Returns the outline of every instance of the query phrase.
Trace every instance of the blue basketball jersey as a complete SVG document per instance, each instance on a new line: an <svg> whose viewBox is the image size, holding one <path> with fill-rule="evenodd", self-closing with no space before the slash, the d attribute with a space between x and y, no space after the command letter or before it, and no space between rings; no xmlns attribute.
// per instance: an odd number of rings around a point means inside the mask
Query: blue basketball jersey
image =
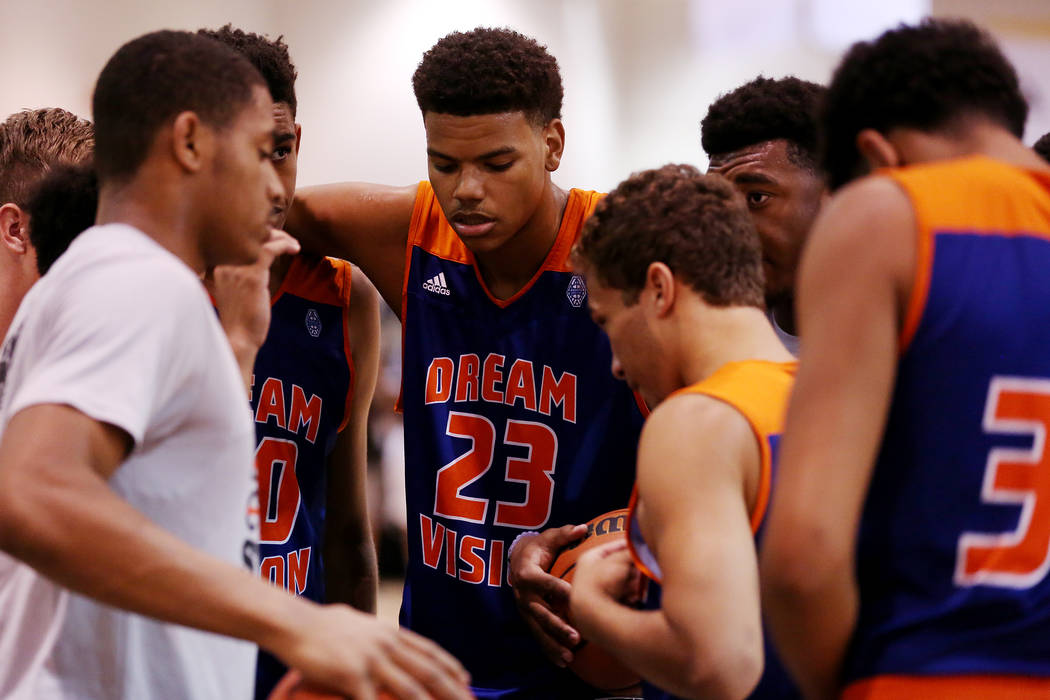
<svg viewBox="0 0 1050 700"><path fill-rule="evenodd" d="M320 603L325 601L324 568L322 558L327 486L327 459L348 416L348 405L352 394L354 374L348 334L349 300L352 267L346 261L298 255L294 259L272 303L271 322L266 340L257 354L251 388L251 406L256 426L260 524L260 568L262 577L292 592ZM260 652L255 696L264 700L287 669L267 652Z"/></svg>
<svg viewBox="0 0 1050 700"><path fill-rule="evenodd" d="M967 674L1003 677L1001 692L1010 692L1011 677L1043 677L1044 683L1033 696L1050 696L1050 540L1050 458L1045 440L1050 422L1050 174L1024 171L981 156L888 172L910 199L918 226L915 282L900 341L901 353L889 416L862 516L856 562L860 593L859 619L845 665L845 682L866 681L853 687L854 697L896 697L906 690L899 679L882 683L878 677L949 677ZM981 697L1001 697L999 688L988 689Z"/></svg>
<svg viewBox="0 0 1050 700"><path fill-rule="evenodd" d="M536 276L513 298L503 302L490 296L469 252L446 221L428 182L419 187L409 238L402 313L404 340L402 401L405 429L409 559L401 615L403 625L440 643L467 666L479 697L586 697L572 675L547 662L516 609L506 570L507 547L520 532L582 522L627 504L633 479L635 450L642 419L633 393L610 373L611 351L606 337L588 316L584 281L567 268L568 253L599 194L571 190L556 241Z"/></svg>
<svg viewBox="0 0 1050 700"><path fill-rule="evenodd" d="M750 516L757 550L760 546L765 525L765 517L775 478L779 444L787 402L798 363L777 363L753 360L728 363L704 380L680 390L672 395L693 393L707 395L729 404L743 415L751 426L760 450L760 468L759 491ZM648 579L642 608L657 611L662 606L661 571L659 563L643 538L637 515L638 492L634 491L630 505L628 521L628 544L635 563ZM756 687L747 700L798 700L802 696L784 668L768 634L764 634L763 642L765 663L763 673ZM647 682L643 682L644 700L678 700L675 696Z"/></svg>

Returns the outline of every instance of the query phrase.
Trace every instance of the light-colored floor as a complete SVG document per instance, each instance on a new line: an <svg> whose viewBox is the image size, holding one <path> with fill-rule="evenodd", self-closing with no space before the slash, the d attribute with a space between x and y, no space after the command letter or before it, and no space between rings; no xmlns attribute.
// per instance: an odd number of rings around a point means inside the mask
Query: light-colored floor
<svg viewBox="0 0 1050 700"><path fill-rule="evenodd" d="M384 579L380 581L377 598L377 613L379 618L390 622L395 625L397 624L402 592L403 581L399 579Z"/></svg>

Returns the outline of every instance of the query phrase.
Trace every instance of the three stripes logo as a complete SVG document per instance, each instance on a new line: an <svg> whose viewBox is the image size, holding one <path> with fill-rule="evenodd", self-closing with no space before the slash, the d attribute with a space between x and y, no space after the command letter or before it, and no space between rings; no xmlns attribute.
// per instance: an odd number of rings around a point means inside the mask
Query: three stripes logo
<svg viewBox="0 0 1050 700"><path fill-rule="evenodd" d="M446 282L444 273L442 272L423 282L423 288L428 291L445 296L450 296L450 291Z"/></svg>

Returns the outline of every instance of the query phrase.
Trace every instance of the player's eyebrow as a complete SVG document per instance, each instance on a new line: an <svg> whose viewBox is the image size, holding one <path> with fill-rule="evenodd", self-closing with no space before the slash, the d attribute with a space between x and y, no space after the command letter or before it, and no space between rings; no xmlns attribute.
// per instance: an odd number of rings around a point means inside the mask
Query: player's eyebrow
<svg viewBox="0 0 1050 700"><path fill-rule="evenodd" d="M730 177L731 181L738 184L761 184L774 185L779 184L777 180L763 173L750 172L746 172Z"/></svg>
<svg viewBox="0 0 1050 700"><path fill-rule="evenodd" d="M290 130L275 129L272 134L272 138L276 144L280 144L295 139L295 133Z"/></svg>
<svg viewBox="0 0 1050 700"><path fill-rule="evenodd" d="M510 146L506 146L484 153L477 157L477 160L486 160L505 155L516 153L516 149ZM440 152L431 148L427 148L427 154L432 157L455 162L460 160Z"/></svg>

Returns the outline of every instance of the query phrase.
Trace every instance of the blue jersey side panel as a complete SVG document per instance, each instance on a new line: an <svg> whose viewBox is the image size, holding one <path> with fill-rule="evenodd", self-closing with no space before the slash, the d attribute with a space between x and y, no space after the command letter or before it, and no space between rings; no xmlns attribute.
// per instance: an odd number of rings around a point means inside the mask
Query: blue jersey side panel
<svg viewBox="0 0 1050 700"><path fill-rule="evenodd" d="M350 361L346 354L344 305L336 293L299 295L295 284L286 284L286 289L273 304L270 329L255 361L251 400L256 427L260 501L260 566L262 576L279 586L317 602L325 602L324 570L322 552L326 506L327 458L333 448L344 416L352 381ZM266 698L286 668L270 655L260 651L256 689L256 698ZM319 274L343 274L319 261L312 268L314 281ZM301 268L289 271L289 278L305 276L305 262L295 261Z"/></svg>
<svg viewBox="0 0 1050 700"><path fill-rule="evenodd" d="M929 295L918 330L900 362L889 420L863 514L856 562L862 605L845 672L846 682L882 674L1019 674L1050 677L1050 582L1045 578L1017 586L975 582L958 575L963 533L1007 535L1022 527L1021 503L995 502L981 496L994 448L1033 449L1034 422L1011 433L986 423L997 411L996 385L1003 381L1039 382L1050 378L1050 242L1044 236L973 234L963 231L936 231ZM1030 467L1045 475L1050 467L1044 459Z"/></svg>
<svg viewBox="0 0 1050 700"><path fill-rule="evenodd" d="M611 354L607 338L589 318L582 281L566 271L545 270L523 294L503 309L488 297L471 264L450 261L413 246L406 289L403 391L410 557L401 618L404 625L435 640L461 660L471 673L479 697L584 697L574 679L545 660L516 609L505 575L508 545L521 531L578 523L627 504L633 479L636 445L642 419L632 392L609 373ZM444 497L438 496L437 482L443 483Z"/></svg>

